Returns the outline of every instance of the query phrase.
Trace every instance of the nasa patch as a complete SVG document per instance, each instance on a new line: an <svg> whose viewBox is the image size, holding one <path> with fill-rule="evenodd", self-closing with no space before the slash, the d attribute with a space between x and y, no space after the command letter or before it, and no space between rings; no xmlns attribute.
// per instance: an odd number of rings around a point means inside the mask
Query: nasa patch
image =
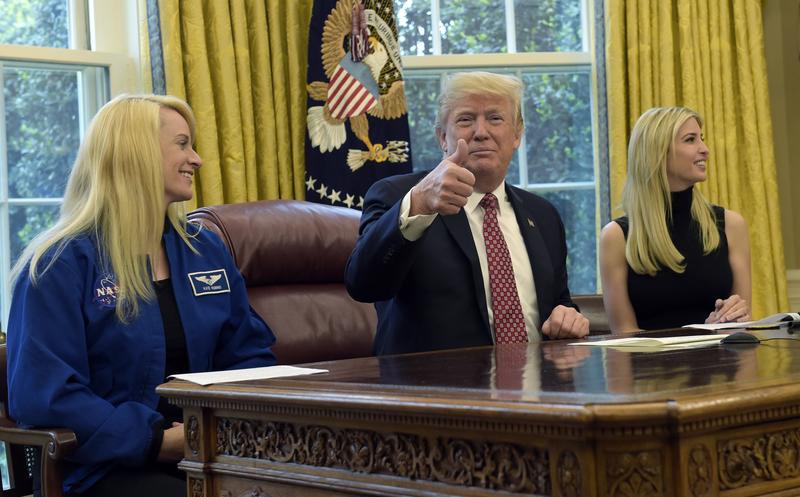
<svg viewBox="0 0 800 497"><path fill-rule="evenodd" d="M189 273L188 276L195 296L209 295L223 293L230 293L230 287L225 268L213 270Z"/></svg>
<svg viewBox="0 0 800 497"><path fill-rule="evenodd" d="M114 275L105 274L97 279L93 287L93 302L101 308L116 308L117 296L119 290L118 286L114 281Z"/></svg>

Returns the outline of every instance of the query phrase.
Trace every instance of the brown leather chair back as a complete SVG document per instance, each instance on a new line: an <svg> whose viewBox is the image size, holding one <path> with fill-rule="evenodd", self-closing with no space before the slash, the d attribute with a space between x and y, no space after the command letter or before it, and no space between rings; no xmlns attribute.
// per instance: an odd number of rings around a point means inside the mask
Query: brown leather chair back
<svg viewBox="0 0 800 497"><path fill-rule="evenodd" d="M346 292L343 282L345 264L357 240L360 212L351 209L293 200L276 200L231 204L200 208L189 214L190 220L199 221L220 236L231 252L246 281L251 305L271 327L277 338L274 350L280 364L294 364L372 355L372 345L377 319L374 306L353 301Z"/></svg>

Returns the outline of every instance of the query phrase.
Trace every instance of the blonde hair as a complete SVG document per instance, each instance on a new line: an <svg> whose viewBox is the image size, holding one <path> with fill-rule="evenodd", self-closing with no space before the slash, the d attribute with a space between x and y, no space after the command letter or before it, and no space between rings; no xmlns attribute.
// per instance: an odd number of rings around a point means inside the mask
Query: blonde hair
<svg viewBox="0 0 800 497"><path fill-rule="evenodd" d="M514 110L514 124L518 135L522 133L524 126L521 108L523 86L521 81L517 77L481 71L455 73L447 78L438 101L439 105L437 116L436 131L440 132L444 129L448 115L455 103L468 96L475 95L487 95L509 99Z"/></svg>
<svg viewBox="0 0 800 497"><path fill-rule="evenodd" d="M156 253L160 245L164 227L165 193L162 152L160 146L161 108L176 110L186 121L193 138L195 134L195 120L189 105L176 97L152 95L120 95L104 105L91 122L80 148L67 184L59 219L53 227L36 237L23 252L12 271L12 281L16 281L29 263L28 275L33 283L53 265L68 243L79 236L95 236L102 270L113 272L118 289L116 315L123 322L138 315L139 299L151 301L154 297L147 255ZM186 244L193 250L186 229L186 215L183 203L172 203L166 210L168 220ZM40 263L51 250L47 264L41 269Z"/></svg>
<svg viewBox="0 0 800 497"><path fill-rule="evenodd" d="M628 171L622 195L622 206L629 220L629 229L626 244L626 260L636 273L654 275L664 267L681 274L685 268L684 258L671 240L668 228L668 219L672 219L672 205L667 173L668 154L673 154L679 130L689 119L695 119L699 126L703 126L702 117L695 111L682 107L650 108L637 121L632 131L628 151ZM699 224L704 253L708 254L719 246L720 238L714 214L710 204L697 189L693 189L690 209L692 218Z"/></svg>

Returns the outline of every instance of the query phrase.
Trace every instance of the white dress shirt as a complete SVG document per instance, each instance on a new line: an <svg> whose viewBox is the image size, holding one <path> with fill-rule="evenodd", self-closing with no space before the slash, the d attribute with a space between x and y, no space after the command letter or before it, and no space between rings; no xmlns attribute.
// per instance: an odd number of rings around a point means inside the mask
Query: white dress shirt
<svg viewBox="0 0 800 497"><path fill-rule="evenodd" d="M510 253L517 289L523 312L529 341L539 341L541 336L538 329L539 317L535 285L529 256L512 206L505 190L504 182L492 193L498 198L498 223ZM476 191L469 197L464 209L468 219L471 232L478 256L482 274L490 326L494 341L494 326L487 258L483 232L484 209L478 205L485 194ZM399 223L400 230L406 240L413 241L418 240L439 214L410 216L411 193L409 191L402 200Z"/></svg>

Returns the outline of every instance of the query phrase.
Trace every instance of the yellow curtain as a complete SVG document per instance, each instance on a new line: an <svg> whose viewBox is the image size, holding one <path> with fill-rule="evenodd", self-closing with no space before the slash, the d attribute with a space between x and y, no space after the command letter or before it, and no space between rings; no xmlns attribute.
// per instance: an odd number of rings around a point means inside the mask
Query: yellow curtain
<svg viewBox="0 0 800 497"><path fill-rule="evenodd" d="M697 111L705 118L704 132L711 154L708 180L699 186L710 201L741 213L747 220L750 233L753 291L752 311L755 318L788 309L784 260L763 38L761 2L750 0L606 0L606 49L611 201L616 216L626 173L627 143L631 128L642 112L654 106L684 105Z"/></svg>
<svg viewBox="0 0 800 497"><path fill-rule="evenodd" d="M312 0L158 0L166 92L186 99L196 113L197 123L196 147L204 162L195 185L195 204L199 206L279 198L304 198L304 147L306 98L305 81L308 34Z"/></svg>

